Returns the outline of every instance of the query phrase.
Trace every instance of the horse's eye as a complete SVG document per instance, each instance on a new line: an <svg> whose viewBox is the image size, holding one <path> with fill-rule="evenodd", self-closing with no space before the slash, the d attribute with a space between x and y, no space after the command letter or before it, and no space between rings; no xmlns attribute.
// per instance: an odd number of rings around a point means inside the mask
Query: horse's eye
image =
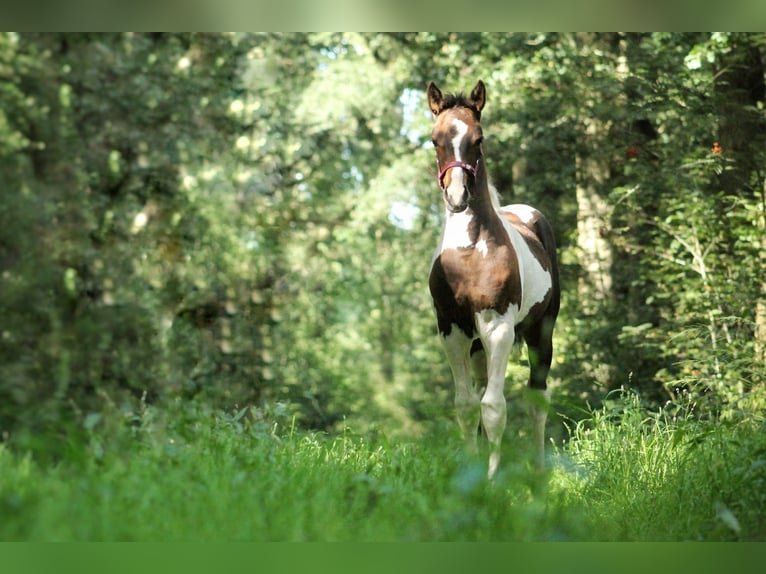
<svg viewBox="0 0 766 574"><path fill-rule="evenodd" d="M478 146L482 145L483 141L483 136L477 139L475 143L476 143L477 147Z"/></svg>
<svg viewBox="0 0 766 574"><path fill-rule="evenodd" d="M434 139L432 139L431 142L435 148L438 147L437 141Z"/></svg>

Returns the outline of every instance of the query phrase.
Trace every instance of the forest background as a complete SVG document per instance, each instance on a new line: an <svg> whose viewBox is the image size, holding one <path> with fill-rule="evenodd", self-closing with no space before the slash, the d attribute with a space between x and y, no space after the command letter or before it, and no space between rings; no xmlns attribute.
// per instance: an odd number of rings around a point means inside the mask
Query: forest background
<svg viewBox="0 0 766 574"><path fill-rule="evenodd" d="M487 84L488 102L483 118L489 172L505 203L527 202L543 210L555 225L562 267L563 306L555 337L552 435L565 439L567 426L618 388L631 387L649 409L684 402L702 419L732 419L762 410L765 401L766 295L765 79L766 35L738 33L447 34L415 33L371 34L3 34L0 41L0 433L11 447L54 456L79 435L105 425L108 417L129 421L145 406L184 402L235 412L248 406L256 418L331 433L350 427L365 434L414 437L452 423L452 382L435 331L426 280L443 210L435 180L424 86L432 79L446 91L469 90L480 77ZM519 395L523 354L510 366L510 397Z"/></svg>

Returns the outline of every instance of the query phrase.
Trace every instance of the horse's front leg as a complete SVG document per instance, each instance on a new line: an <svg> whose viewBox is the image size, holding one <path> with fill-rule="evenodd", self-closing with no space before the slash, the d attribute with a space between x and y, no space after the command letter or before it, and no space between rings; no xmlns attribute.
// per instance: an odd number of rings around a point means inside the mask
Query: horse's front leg
<svg viewBox="0 0 766 574"><path fill-rule="evenodd" d="M449 335L441 337L445 349L455 385L455 405L457 421L462 433L469 453L474 454L478 453L477 435L480 413L479 398L471 378L469 366L469 354L472 340L454 325Z"/></svg>
<svg viewBox="0 0 766 574"><path fill-rule="evenodd" d="M504 392L506 370L508 361L513 345L515 334L513 322L493 311L485 311L477 315L477 324L487 357L487 385L481 400L481 420L490 445L490 453L488 467L488 477L492 478L496 472L500 461L501 443L507 420L507 410Z"/></svg>

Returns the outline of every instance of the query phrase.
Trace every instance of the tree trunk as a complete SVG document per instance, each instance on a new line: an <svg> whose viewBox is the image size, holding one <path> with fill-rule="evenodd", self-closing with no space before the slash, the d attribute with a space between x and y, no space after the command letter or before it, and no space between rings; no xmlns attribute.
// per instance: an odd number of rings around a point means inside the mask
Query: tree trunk
<svg viewBox="0 0 766 574"><path fill-rule="evenodd" d="M587 88L581 96L587 108L592 108L582 120L583 132L582 144L578 149L576 160L577 242L581 268L581 274L578 284L578 294L582 311L590 316L602 310L611 299L613 254L612 248L607 239L611 210L604 196L604 188L610 177L610 154L605 143L609 141L610 118L597 117L594 108L586 104L599 101L600 95ZM584 52L600 50L609 51L615 47L617 36L610 35L578 34L578 42ZM584 85L590 85L590 71L585 71Z"/></svg>
<svg viewBox="0 0 766 574"><path fill-rule="evenodd" d="M583 311L587 314L596 313L610 298L612 287L611 269L612 265L612 250L606 238L610 213L609 205L599 193L608 172L608 167L598 157L581 153L576 160L577 175L576 194L578 215L577 220L577 231L578 251L582 273L578 285L579 300ZM589 120L586 125L585 133L588 140L597 141L601 136L603 128L598 120Z"/></svg>
<svg viewBox="0 0 766 574"><path fill-rule="evenodd" d="M763 368L766 367L766 179L765 177L762 185L761 208L761 215L759 224L759 228L761 236L761 246L759 257L760 294L756 306L755 329L755 362Z"/></svg>

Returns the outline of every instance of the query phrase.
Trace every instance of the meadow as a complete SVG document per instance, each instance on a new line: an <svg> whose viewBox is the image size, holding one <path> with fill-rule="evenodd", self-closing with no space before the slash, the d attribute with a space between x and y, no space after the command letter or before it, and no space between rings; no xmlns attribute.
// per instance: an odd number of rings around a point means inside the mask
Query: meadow
<svg viewBox="0 0 766 574"><path fill-rule="evenodd" d="M636 394L623 391L570 427L568 439L548 446L548 471L541 475L531 470L519 440L506 440L505 461L495 481L486 481L484 460L463 457L455 431L448 423L417 440L390 440L381 433L359 436L350 429L333 436L296 430L289 420L248 407L229 412L214 411L196 403L179 402L161 407L146 406L132 417L101 415L86 417L81 431L54 456L27 455L0 446L0 539L7 541L691 541L764 540L766 534L766 438L763 418L750 416L725 420L699 420L688 407L669 406L657 412L644 410Z"/></svg>
<svg viewBox="0 0 766 574"><path fill-rule="evenodd" d="M126 33L0 33L0 478L0 541L732 541L766 539L766 282L766 73L766 36L761 33ZM486 82L486 167L505 204L526 203L540 209L555 227L564 297L556 326L547 471L538 475L528 467L529 433L521 402L512 399L502 468L493 483L485 479L486 456L464 457L452 413L454 384L437 336L427 275L443 223L444 201L434 172L433 119L425 89L432 80L448 91L464 90ZM508 378L523 386L527 371Z"/></svg>

